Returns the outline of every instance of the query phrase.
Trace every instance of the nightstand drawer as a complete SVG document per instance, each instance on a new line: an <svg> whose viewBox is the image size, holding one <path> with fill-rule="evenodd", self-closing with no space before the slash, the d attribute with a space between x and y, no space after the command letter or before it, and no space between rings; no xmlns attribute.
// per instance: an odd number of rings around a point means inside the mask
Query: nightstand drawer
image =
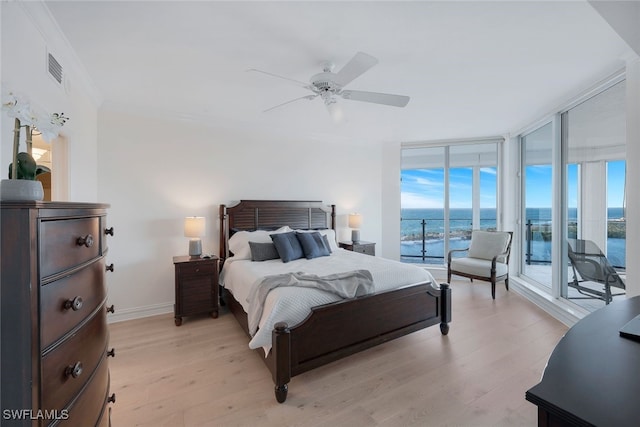
<svg viewBox="0 0 640 427"><path fill-rule="evenodd" d="M347 241L349 242L339 242L339 246L344 249L358 253L375 256L375 242L364 242L366 241L353 242Z"/></svg>
<svg viewBox="0 0 640 427"><path fill-rule="evenodd" d="M217 263L205 262L195 262L191 263L178 264L178 268L181 276L185 277L188 276L208 276L212 275L216 273Z"/></svg>
<svg viewBox="0 0 640 427"><path fill-rule="evenodd" d="M371 245L354 245L353 248L353 252L355 252L370 255L375 255L375 246Z"/></svg>

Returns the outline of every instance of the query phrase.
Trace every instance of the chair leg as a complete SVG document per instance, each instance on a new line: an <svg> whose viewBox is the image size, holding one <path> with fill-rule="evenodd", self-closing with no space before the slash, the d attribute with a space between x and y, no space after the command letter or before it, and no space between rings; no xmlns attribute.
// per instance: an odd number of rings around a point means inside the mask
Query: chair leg
<svg viewBox="0 0 640 427"><path fill-rule="evenodd" d="M448 270L447 275L447 283L449 283L450 285L451 281L451 272L452 271Z"/></svg>
<svg viewBox="0 0 640 427"><path fill-rule="evenodd" d="M491 287L492 299L496 300L495 299L495 290L496 286L495 281L492 281L491 283Z"/></svg>
<svg viewBox="0 0 640 427"><path fill-rule="evenodd" d="M507 292L509 289L509 280L508 276L505 280L505 285Z"/></svg>

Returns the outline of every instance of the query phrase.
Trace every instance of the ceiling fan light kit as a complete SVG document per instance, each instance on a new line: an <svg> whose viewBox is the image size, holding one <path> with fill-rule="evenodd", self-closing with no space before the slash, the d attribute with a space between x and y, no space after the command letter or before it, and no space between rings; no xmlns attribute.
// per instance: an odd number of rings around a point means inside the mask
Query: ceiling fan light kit
<svg viewBox="0 0 640 427"><path fill-rule="evenodd" d="M312 100L320 96L333 120L337 123L341 123L344 119L344 112L337 100L338 96L344 99L400 107L405 107L410 100L409 96L354 90L342 90L345 86L378 63L377 58L362 52L358 52L337 74L333 72L334 64L330 62L323 63L323 72L313 75L310 80L310 84L256 69L247 70L265 74L274 77L286 80L313 92L313 94L294 99L264 110L266 112L302 99Z"/></svg>

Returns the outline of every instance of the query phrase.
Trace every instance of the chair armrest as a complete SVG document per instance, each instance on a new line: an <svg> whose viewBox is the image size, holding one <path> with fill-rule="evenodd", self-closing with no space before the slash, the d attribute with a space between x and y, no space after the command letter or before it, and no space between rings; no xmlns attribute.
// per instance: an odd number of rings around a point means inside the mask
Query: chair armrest
<svg viewBox="0 0 640 427"><path fill-rule="evenodd" d="M467 249L454 249L449 251L448 253L448 257L447 258L449 264L451 260L451 256L453 252L465 252L469 250L469 248L465 248Z"/></svg>
<svg viewBox="0 0 640 427"><path fill-rule="evenodd" d="M497 262L497 259L501 257L505 257L507 259L509 255L510 251L511 250L508 250L504 252L493 257L492 260L492 267L494 270Z"/></svg>

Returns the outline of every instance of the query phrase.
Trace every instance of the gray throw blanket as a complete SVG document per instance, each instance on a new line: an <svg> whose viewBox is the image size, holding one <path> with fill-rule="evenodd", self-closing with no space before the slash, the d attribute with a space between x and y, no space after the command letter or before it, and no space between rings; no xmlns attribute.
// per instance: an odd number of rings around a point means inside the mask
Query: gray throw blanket
<svg viewBox="0 0 640 427"><path fill-rule="evenodd" d="M338 295L344 298L351 298L368 294L373 292L374 288L372 274L367 270L355 270L353 271L339 273L323 276L301 272L289 273L267 276L261 281L259 285L254 287L247 298L249 304L248 323L250 335L253 336L257 330L267 295L272 289L283 286L291 286L315 288L330 292Z"/></svg>

